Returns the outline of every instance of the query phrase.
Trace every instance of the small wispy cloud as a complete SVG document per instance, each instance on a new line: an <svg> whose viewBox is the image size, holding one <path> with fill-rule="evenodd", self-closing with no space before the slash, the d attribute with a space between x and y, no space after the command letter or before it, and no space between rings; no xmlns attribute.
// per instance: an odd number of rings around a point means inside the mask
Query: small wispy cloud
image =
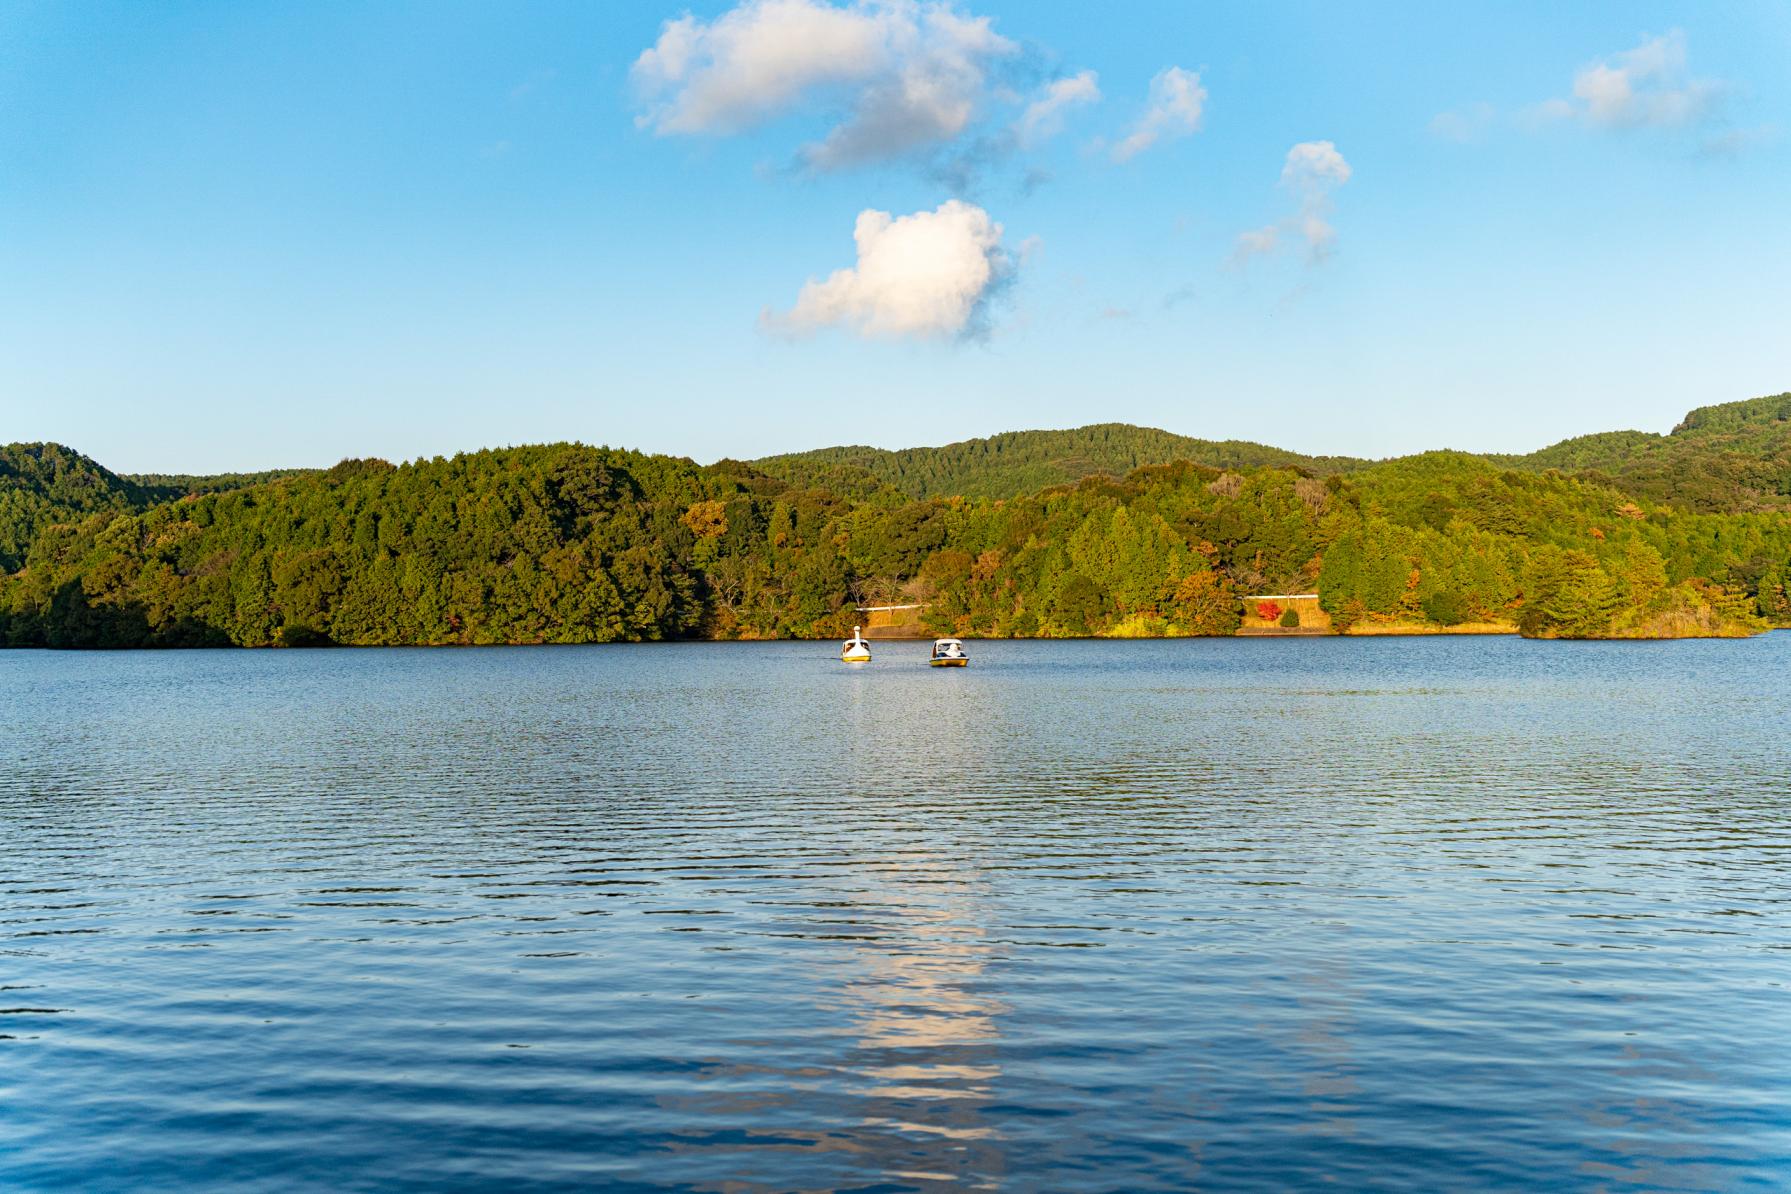
<svg viewBox="0 0 1791 1194"><path fill-rule="evenodd" d="M1276 224L1243 232L1238 235L1233 257L1234 262L1240 264L1255 256L1271 254L1280 245L1280 225Z"/></svg>
<svg viewBox="0 0 1791 1194"><path fill-rule="evenodd" d="M1717 81L1690 79L1686 72L1686 40L1683 31L1675 29L1663 35L1646 38L1636 47L1582 67L1573 78L1571 97L1546 101L1536 113L1545 119L1578 119L1600 128L1679 127L1700 122L1710 117L1723 88Z"/></svg>
<svg viewBox="0 0 1791 1194"><path fill-rule="evenodd" d="M1034 145L1055 135L1062 130L1065 111L1073 107L1098 102L1101 98L1097 75L1093 70L1085 70L1075 75L1055 80L1045 86L1041 94L1028 105L1014 125L1014 131L1022 145Z"/></svg>
<svg viewBox="0 0 1791 1194"><path fill-rule="evenodd" d="M1232 258L1233 265L1241 265L1253 258L1274 253L1288 238L1305 242L1308 263L1320 264L1333 254L1338 234L1330 221L1335 191L1349 181L1354 171L1330 140L1297 143L1287 152L1278 184L1294 196L1298 210L1278 222L1239 234Z"/></svg>
<svg viewBox="0 0 1791 1194"><path fill-rule="evenodd" d="M1712 159L1722 159L1733 158L1755 148L1773 142L1777 136L1777 129L1769 124L1750 128L1730 128L1711 132L1700 141L1698 149L1699 156Z"/></svg>
<svg viewBox="0 0 1791 1194"><path fill-rule="evenodd" d="M1675 28L1662 35L1645 37L1635 47L1583 66L1574 75L1569 96L1552 98L1523 111L1520 122L1532 128L1568 122L1592 129L1613 132L1657 131L1695 138L1697 157L1731 158L1773 138L1774 130L1769 126L1734 128L1728 108L1736 90L1725 80L1694 77L1688 68L1687 41L1684 31Z"/></svg>
<svg viewBox="0 0 1791 1194"><path fill-rule="evenodd" d="M1479 140L1496 121L1498 113L1490 103L1480 102L1439 113L1429 121L1429 131L1439 138L1464 144Z"/></svg>
<svg viewBox="0 0 1791 1194"><path fill-rule="evenodd" d="M1652 130L1695 137L1699 157L1731 157L1773 137L1771 127L1731 128L1726 109L1735 89L1723 80L1694 77L1689 71L1686 35L1677 28L1663 34L1647 36L1631 48L1585 64L1573 74L1567 93L1535 103L1509 114L1515 126L1532 131L1556 125L1576 125L1586 129L1616 133ZM1464 143L1476 142L1503 119L1499 111L1483 101L1439 113L1429 122L1430 133L1442 139Z"/></svg>
<svg viewBox="0 0 1791 1194"><path fill-rule="evenodd" d="M1199 130L1208 96L1198 73L1172 66L1161 71L1152 79L1145 109L1129 133L1111 148L1111 156L1116 163L1128 161L1163 140L1188 136Z"/></svg>

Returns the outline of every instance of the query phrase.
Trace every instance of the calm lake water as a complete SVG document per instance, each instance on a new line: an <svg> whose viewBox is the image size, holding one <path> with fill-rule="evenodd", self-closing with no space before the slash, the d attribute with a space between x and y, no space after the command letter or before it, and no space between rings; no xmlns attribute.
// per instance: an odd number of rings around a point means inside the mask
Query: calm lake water
<svg viewBox="0 0 1791 1194"><path fill-rule="evenodd" d="M1791 632L1738 643L1588 644L1466 639L973 643L970 669L929 671L921 644L883 644L868 668L843 668L829 643L420 650L0 654L0 1179L4 1189L712 1189L1714 1190L1791 1189Z"/></svg>

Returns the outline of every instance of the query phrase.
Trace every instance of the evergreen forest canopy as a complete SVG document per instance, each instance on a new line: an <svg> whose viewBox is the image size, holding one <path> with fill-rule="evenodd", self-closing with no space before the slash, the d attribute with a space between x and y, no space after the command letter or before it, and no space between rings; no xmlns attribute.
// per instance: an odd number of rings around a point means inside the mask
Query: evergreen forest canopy
<svg viewBox="0 0 1791 1194"><path fill-rule="evenodd" d="M1436 452L1382 462L1304 456L1257 444L1195 440L1120 424L1017 434L898 452L852 447L702 467L684 459L569 444L491 450L401 464L351 459L332 468L215 477L121 476L57 444L0 447L0 643L13 646L385 645L842 636L860 604L920 600L930 630L980 636L1231 634L1243 624L1294 626L1302 615L1245 597L1315 590L1329 627L1357 631L1509 626L1536 637L1661 637L1744 634L1791 623L1791 393L1695 410L1667 436L1628 432L1582 437L1518 458Z"/></svg>

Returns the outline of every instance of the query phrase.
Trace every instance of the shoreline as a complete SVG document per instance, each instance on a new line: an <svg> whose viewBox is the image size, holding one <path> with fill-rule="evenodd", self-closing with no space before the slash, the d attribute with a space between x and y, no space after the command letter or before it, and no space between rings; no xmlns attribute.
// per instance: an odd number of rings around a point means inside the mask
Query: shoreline
<svg viewBox="0 0 1791 1194"><path fill-rule="evenodd" d="M1515 637L1534 642L1661 643L1683 641L1748 641L1791 627L1770 627L1748 634L1711 634L1668 636L1623 635L1602 637L1524 636L1514 628L1461 628L1429 629L1401 626L1366 630L1243 630L1229 635L1083 636L1048 637L952 635L967 642L1118 642L1217 641L1255 639L1435 638L1458 637L1491 638ZM610 640L605 642L552 642L548 641L391 643L387 644L322 643L299 646L277 644L145 645L104 647L28 645L0 646L0 652L47 652L92 653L218 651L240 652L291 651L467 650L525 648L805 643L812 644L837 643L837 636L801 638L700 638ZM893 645L928 642L932 637L867 637L867 642Z"/></svg>
<svg viewBox="0 0 1791 1194"><path fill-rule="evenodd" d="M1435 627L1409 623L1396 623L1382 624L1362 623L1337 633L1343 636L1361 637L1416 636L1487 636L1522 635L1516 625L1507 623L1466 623L1444 627Z"/></svg>

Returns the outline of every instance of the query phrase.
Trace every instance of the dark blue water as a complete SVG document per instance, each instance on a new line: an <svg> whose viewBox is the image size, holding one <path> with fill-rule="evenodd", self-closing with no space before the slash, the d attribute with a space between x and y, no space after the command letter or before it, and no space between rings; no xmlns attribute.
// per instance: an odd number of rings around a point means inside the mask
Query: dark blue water
<svg viewBox="0 0 1791 1194"><path fill-rule="evenodd" d="M968 670L927 670L922 645L883 646L868 669L843 668L827 643L397 651L74 654L0 652L0 1181L5 1189L703 1189L1724 1190L1791 1186L1791 633L1736 643L1540 644L1504 639L976 643Z"/></svg>

